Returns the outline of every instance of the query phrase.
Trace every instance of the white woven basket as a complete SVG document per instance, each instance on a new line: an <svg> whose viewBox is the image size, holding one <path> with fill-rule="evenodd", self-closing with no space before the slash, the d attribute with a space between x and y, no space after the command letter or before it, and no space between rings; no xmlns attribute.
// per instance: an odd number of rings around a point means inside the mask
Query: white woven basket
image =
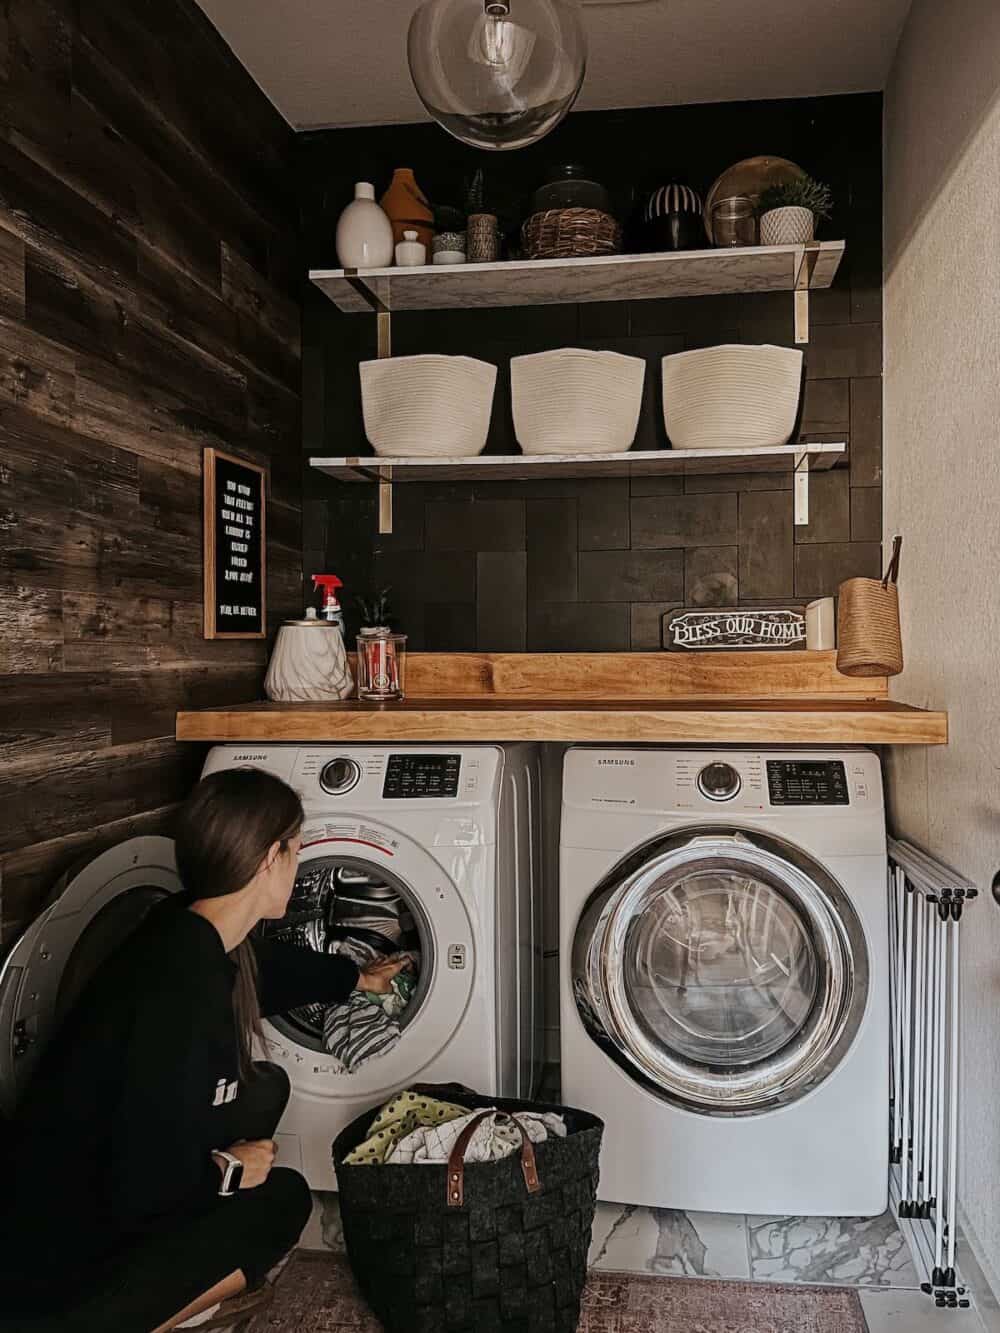
<svg viewBox="0 0 1000 1333"><path fill-rule="evenodd" d="M363 362L359 364L365 432L376 454L383 456L408 457L460 457L481 454L488 436L497 371L494 365L467 357L428 354Z"/></svg>
<svg viewBox="0 0 1000 1333"><path fill-rule="evenodd" d="M802 350L769 345L723 345L670 355L662 359L663 412L667 434L674 449L701 449L731 447L769 448L787 444L794 429L800 396L802 365Z"/></svg>
<svg viewBox="0 0 1000 1333"><path fill-rule="evenodd" d="M642 402L645 360L613 352L578 349L564 349L511 358L511 382L514 429L524 454L578 454L628 451L635 437Z"/></svg>

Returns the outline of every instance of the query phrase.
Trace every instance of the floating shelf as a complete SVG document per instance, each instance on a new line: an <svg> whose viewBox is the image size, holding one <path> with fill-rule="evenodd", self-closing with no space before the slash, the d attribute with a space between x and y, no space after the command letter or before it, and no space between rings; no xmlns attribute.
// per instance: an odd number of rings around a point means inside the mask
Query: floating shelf
<svg viewBox="0 0 1000 1333"><path fill-rule="evenodd" d="M311 270L310 279L344 313L392 312L410 310L482 308L702 296L773 291L802 291L830 287L845 251L844 241L823 241L803 245L694 250L667 253L403 268Z"/></svg>
<svg viewBox="0 0 1000 1333"><path fill-rule="evenodd" d="M847 446L843 443L801 443L768 449L731 448L703 450L666 450L577 455L480 455L468 458L336 457L311 459L310 466L339 481L379 483L379 533L392 532L392 486L394 482L522 480L546 478L597 478L668 475L708 475L742 473L794 473L794 521L798 526L809 523L809 471L827 470L846 458Z"/></svg>
<svg viewBox="0 0 1000 1333"><path fill-rule="evenodd" d="M802 443L767 449L726 448L722 449L631 451L602 454L562 455L480 455L464 458L348 457L313 458L309 465L336 480L356 482L478 481L550 478L597 478L672 475L707 475L741 473L786 473L801 470L827 470L846 458L846 443Z"/></svg>

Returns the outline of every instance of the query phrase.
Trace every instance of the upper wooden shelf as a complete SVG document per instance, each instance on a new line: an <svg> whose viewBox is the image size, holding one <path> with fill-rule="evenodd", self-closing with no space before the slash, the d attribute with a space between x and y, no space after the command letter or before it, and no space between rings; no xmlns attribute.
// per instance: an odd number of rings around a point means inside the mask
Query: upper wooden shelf
<svg viewBox="0 0 1000 1333"><path fill-rule="evenodd" d="M844 254L845 241L823 241L804 245L711 249L652 254L402 268L311 270L310 279L340 310L349 313L579 303L829 288Z"/></svg>
<svg viewBox="0 0 1000 1333"><path fill-rule="evenodd" d="M176 735L179 740L210 742L424 742L581 741L776 745L943 744L947 739L947 715L888 701L885 678L849 678L836 672L836 654L791 651L618 654L411 654L407 666L409 696L399 704L379 705L350 700L339 703L297 704L257 703L178 713Z"/></svg>
<svg viewBox="0 0 1000 1333"><path fill-rule="evenodd" d="M786 473L804 469L827 470L846 458L846 446L843 442L801 443L768 449L747 448L636 450L603 454L557 455L483 455L461 458L427 458L372 456L325 457L311 459L310 466L337 480L362 482L383 481L477 481L549 478L590 478L667 475L705 475L743 473Z"/></svg>

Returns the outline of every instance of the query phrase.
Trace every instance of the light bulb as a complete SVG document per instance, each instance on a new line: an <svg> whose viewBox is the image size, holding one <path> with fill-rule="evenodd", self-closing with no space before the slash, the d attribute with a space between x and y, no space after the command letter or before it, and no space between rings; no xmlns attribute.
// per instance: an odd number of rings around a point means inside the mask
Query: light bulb
<svg viewBox="0 0 1000 1333"><path fill-rule="evenodd" d="M409 66L416 90L429 113L454 136L477 147L498 150L522 147L543 137L566 115L579 93L586 67L586 43L574 0L424 0L411 19L408 42Z"/></svg>

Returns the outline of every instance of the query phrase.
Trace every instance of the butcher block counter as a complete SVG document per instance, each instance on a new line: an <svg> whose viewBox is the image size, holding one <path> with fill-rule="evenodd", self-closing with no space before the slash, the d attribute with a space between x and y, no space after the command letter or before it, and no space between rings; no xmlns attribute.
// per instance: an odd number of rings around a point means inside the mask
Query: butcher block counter
<svg viewBox="0 0 1000 1333"><path fill-rule="evenodd" d="M889 701L886 678L849 678L836 671L836 653L795 651L629 654L410 654L406 663L406 700L389 705L353 701L314 704L258 702L177 713L177 740L205 742L478 742L528 741L780 745L934 745L947 743L947 714Z"/></svg>

